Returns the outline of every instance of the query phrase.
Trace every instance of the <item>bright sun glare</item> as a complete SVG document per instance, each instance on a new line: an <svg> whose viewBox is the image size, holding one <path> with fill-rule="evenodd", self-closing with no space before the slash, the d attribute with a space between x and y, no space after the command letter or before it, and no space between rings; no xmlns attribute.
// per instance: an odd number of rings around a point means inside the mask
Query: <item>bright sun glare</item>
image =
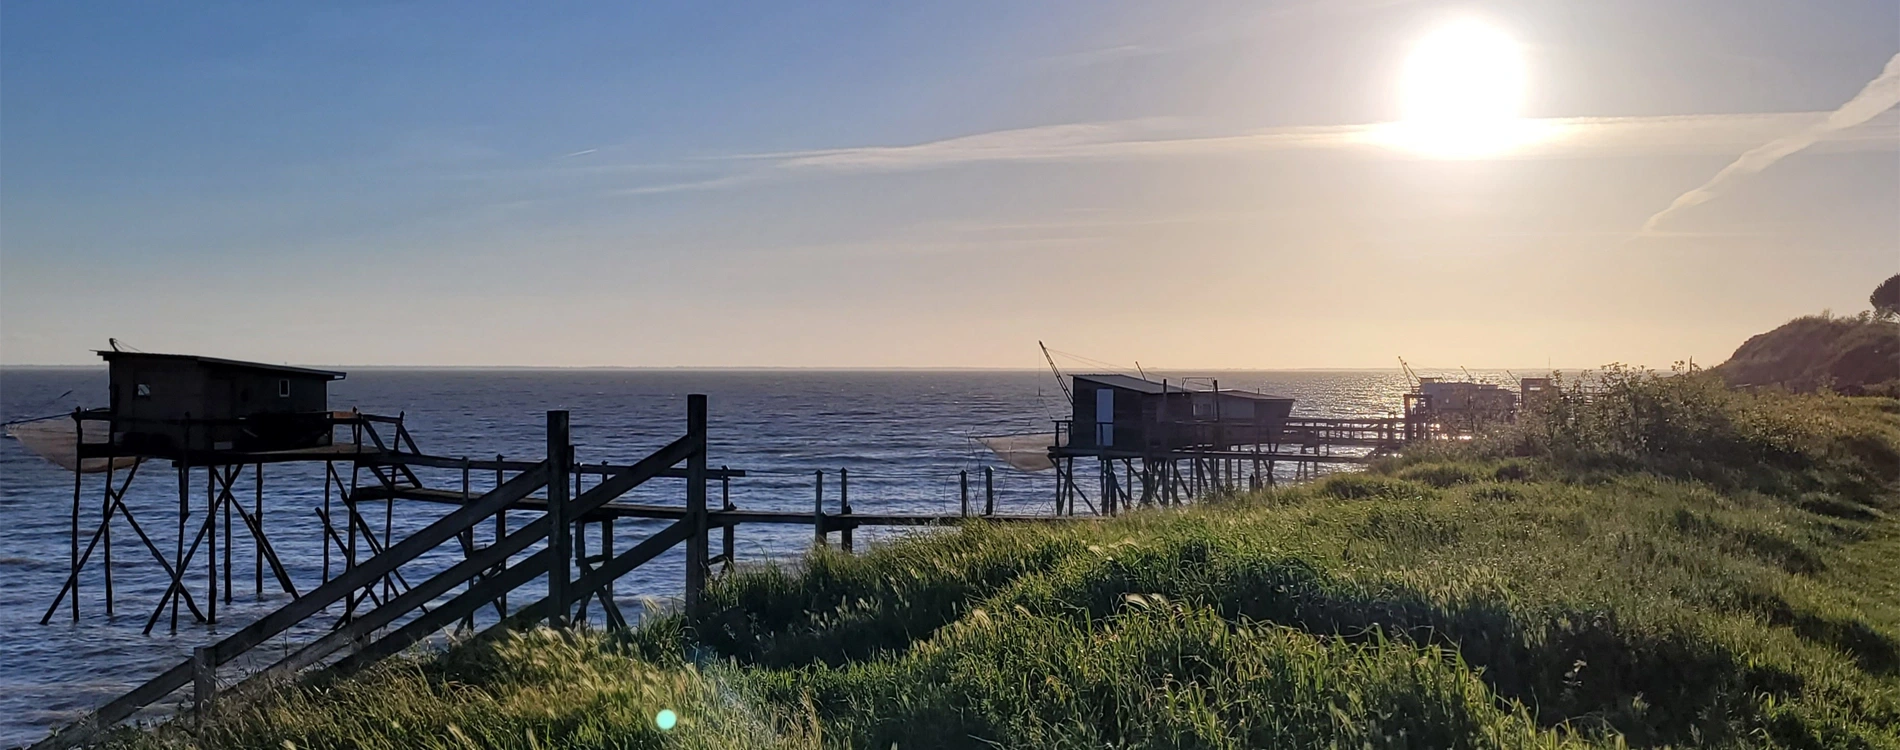
<svg viewBox="0 0 1900 750"><path fill-rule="evenodd" d="M1390 126L1385 138L1389 143L1433 158L1480 158L1502 154L1533 139L1531 124L1520 117L1526 86L1525 64L1520 46L1502 30L1478 20L1462 20L1435 29L1417 43L1406 60L1402 78L1402 118Z"/></svg>

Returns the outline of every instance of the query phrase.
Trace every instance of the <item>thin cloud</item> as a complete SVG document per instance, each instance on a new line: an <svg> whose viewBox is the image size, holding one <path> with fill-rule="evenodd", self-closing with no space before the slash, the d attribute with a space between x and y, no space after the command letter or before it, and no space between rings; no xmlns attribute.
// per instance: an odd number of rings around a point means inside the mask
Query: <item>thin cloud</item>
<svg viewBox="0 0 1900 750"><path fill-rule="evenodd" d="M1808 148L1840 132L1860 126L1900 104L1900 54L1896 54L1887 64L1883 72L1840 108L1803 129L1771 140L1744 153L1702 185L1679 196L1669 206L1646 221L1640 234L1654 237L1664 220L1685 209L1709 201L1735 181L1760 172L1782 159Z"/></svg>
<svg viewBox="0 0 1900 750"><path fill-rule="evenodd" d="M748 172L704 179L624 188L612 191L615 195L646 195L713 190L739 186L764 180L767 175L755 172Z"/></svg>
<svg viewBox="0 0 1900 750"><path fill-rule="evenodd" d="M1129 120L1060 124L986 132L912 144L743 154L696 160L694 168L717 167L715 176L618 188L612 195L645 195L727 189L769 182L834 174L911 172L982 164L1250 157L1280 154L1332 152L1375 158L1425 159L1405 148L1404 124L1390 123L1272 128L1228 134L1191 132L1189 123L1168 117ZM1508 153L1490 158L1526 160L1682 155L1729 155L1795 134L1810 133L1810 146L1842 151L1887 150L1900 143L1900 117L1870 117L1854 126L1818 127L1828 122L1843 122L1833 112L1529 119L1517 124L1525 138ZM590 171L642 171L669 167L649 164L594 167Z"/></svg>
<svg viewBox="0 0 1900 750"><path fill-rule="evenodd" d="M746 155L735 158L767 161L782 170L863 171L907 171L987 162L1096 160L1202 156L1217 157L1280 152L1338 150L1377 153L1405 153L1394 147L1394 134L1406 126L1392 123L1275 128L1234 134L1182 135L1173 121L1135 120L1043 126L990 132L902 146L876 146ZM1830 117L1828 113L1790 113L1540 119L1523 121L1524 128L1536 136L1502 158L1524 159L1632 155L1724 153L1810 127ZM1900 139L1900 128L1885 122L1883 127L1861 130L1831 129L1816 137L1844 149L1887 148Z"/></svg>

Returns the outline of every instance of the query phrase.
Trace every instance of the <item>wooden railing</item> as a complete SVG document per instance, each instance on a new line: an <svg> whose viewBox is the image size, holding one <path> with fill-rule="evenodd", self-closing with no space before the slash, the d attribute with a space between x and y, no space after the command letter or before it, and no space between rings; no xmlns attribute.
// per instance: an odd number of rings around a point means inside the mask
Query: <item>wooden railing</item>
<svg viewBox="0 0 1900 750"><path fill-rule="evenodd" d="M394 654L544 574L548 582L547 596L504 619L502 627L544 620L557 625L566 623L574 605L597 595L605 607L614 607L603 590L617 578L683 541L687 547L685 605L689 613L699 611L708 576L707 411L705 395L689 395L686 434L637 462L605 472L599 484L570 498L570 481L575 471L567 411L548 412L547 460L523 465L520 473L329 580L218 642L194 649L193 656L32 747L67 748L90 743L104 731L185 686L193 685L193 704L201 713L216 696L216 669L244 655L301 622L385 578L428 551L472 532L475 527L546 487L545 514L478 550L464 548L465 559L387 599L371 610L349 617L336 629L244 678L228 692L241 692L281 681L355 644L356 648L333 666L350 670ZM665 529L575 577L570 536L574 524L627 492L658 476L682 476L687 480L685 512ZM377 446L390 453L415 446L399 423L394 446ZM543 539L547 547L521 561L501 564ZM464 584L467 589L438 606L424 609L424 605ZM418 609L423 613L377 638L378 632Z"/></svg>

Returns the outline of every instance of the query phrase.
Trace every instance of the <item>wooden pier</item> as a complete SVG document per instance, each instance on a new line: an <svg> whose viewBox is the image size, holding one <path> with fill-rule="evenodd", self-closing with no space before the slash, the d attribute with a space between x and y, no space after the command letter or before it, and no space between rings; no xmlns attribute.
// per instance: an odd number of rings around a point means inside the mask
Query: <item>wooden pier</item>
<svg viewBox="0 0 1900 750"><path fill-rule="evenodd" d="M104 610L116 614L114 533L162 570L169 583L143 622L148 634L164 619L175 633L183 617L213 625L236 587L234 549L247 536L254 594L274 585L291 599L37 744L34 748L74 748L187 686L199 712L220 695L219 670L234 671L225 694L274 684L317 666L346 671L374 662L452 626L473 631L479 611L493 609L495 628L586 622L594 605L610 628L629 625L615 597L615 581L676 546L686 550L682 603L688 614L699 612L710 577L736 563L736 530L746 524L811 526L814 546L853 550L857 528L942 526L970 522L1067 522L1272 485L1285 464L1296 478L1316 477L1324 468L1366 463L1432 431L1443 405L1422 396L1404 418L1320 418L1291 416L1292 399L1212 387L1193 390L1121 375L1077 375L1068 389L1074 412L1030 452L1039 469L1054 469L1056 496L1048 514L997 514L994 470L961 471L955 514L859 513L852 506L849 470L813 471L811 510L739 508L731 499L731 484L749 473L710 463L706 396L688 396L684 434L632 462L587 464L576 460L567 411L547 412L545 458L536 461L440 456L423 453L401 416L329 411L324 387L344 373L183 355L113 352L100 352L111 365L112 409L75 411L69 573L41 620L48 624L65 604L79 622L82 571L101 569ZM288 463L321 464L320 576L298 581L272 546L266 510L266 467ZM141 523L124 500L141 467L168 462L176 481L177 514L166 549L162 529ZM327 623L321 635L256 668L254 650L306 622ZM392 521L398 503L447 509L426 526L401 534ZM676 502L635 502L625 496L636 488L677 481ZM100 503L86 501L88 466L104 474ZM522 592L535 580L546 580L546 591ZM106 434L88 440L88 423ZM511 607L510 595L531 599Z"/></svg>
<svg viewBox="0 0 1900 750"><path fill-rule="evenodd" d="M262 593L268 575L292 600L214 643L33 747L74 748L98 739L100 733L187 686L199 711L224 692L245 691L286 679L308 668L354 669L395 653L447 627L472 626L478 609L493 608L500 627L583 621L588 607L597 605L611 628L629 624L613 593L613 582L671 548L686 547L683 607L697 612L714 569L735 563L735 530L743 524L810 525L817 545L853 550L853 531L861 527L953 525L979 518L989 522L1058 522L1078 520L1067 515L996 514L991 473L986 470L983 511L974 514L968 473L963 474L961 512L954 514L857 513L851 506L848 470L835 473L835 502L828 507L824 472L815 472L811 512L741 509L730 501L730 482L747 472L712 466L707 453L707 399L689 395L685 434L631 464L584 464L574 461L567 411L547 414L547 459L532 462L435 456L421 453L401 418L334 411L328 427L352 438L343 443L287 451L183 451L170 457L177 476L180 507L176 542L169 555L122 502L139 463L118 477L108 468L100 514L82 530L84 473L75 472L71 572L42 619L44 623L66 603L78 621L81 571L94 564L105 570L105 606L112 611L110 539L115 525L130 530L171 581L144 624L148 633L169 612L174 630L181 614L214 624L220 597L228 603L232 587L232 515L254 543L254 589ZM288 462L322 462L325 489L321 509L324 557L321 580L300 585L276 556L267 534L263 467ZM221 682L218 671L312 618L332 618L326 634L263 666ZM451 509L427 526L401 536L388 524L392 507L399 501L442 505ZM682 479L679 504L633 503L621 498L639 486ZM625 550L617 550L614 522L624 519L665 522ZM461 560L425 576L413 565L425 552L459 548ZM526 606L510 607L509 596L539 577L548 585ZM80 440L80 458L114 457L125 452L115 445ZM415 469L458 472L455 487L427 486ZM251 508L239 501L238 478L252 471ZM193 475L205 475L202 515L194 511ZM381 534L364 511L373 503L384 504ZM72 416L83 423L110 415L79 411ZM202 581L202 599L192 591L191 578Z"/></svg>

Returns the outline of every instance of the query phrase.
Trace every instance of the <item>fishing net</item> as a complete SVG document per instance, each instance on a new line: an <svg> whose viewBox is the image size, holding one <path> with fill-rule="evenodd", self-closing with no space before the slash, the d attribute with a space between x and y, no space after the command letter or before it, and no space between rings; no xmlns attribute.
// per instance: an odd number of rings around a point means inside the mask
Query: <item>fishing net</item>
<svg viewBox="0 0 1900 750"><path fill-rule="evenodd" d="M138 457L86 458L82 463L78 457L77 445L80 423L67 415L5 425L6 434L18 441L33 453L69 471L77 469L83 473L97 473L106 471L109 467L117 469L130 467L140 461ZM84 420L84 439L86 444L106 444L109 440L110 423L103 420Z"/></svg>
<svg viewBox="0 0 1900 750"><path fill-rule="evenodd" d="M1048 451L1057 444L1057 433L1049 432L974 438L981 444L993 452L997 457L1017 470L1031 472L1052 469L1054 465Z"/></svg>

